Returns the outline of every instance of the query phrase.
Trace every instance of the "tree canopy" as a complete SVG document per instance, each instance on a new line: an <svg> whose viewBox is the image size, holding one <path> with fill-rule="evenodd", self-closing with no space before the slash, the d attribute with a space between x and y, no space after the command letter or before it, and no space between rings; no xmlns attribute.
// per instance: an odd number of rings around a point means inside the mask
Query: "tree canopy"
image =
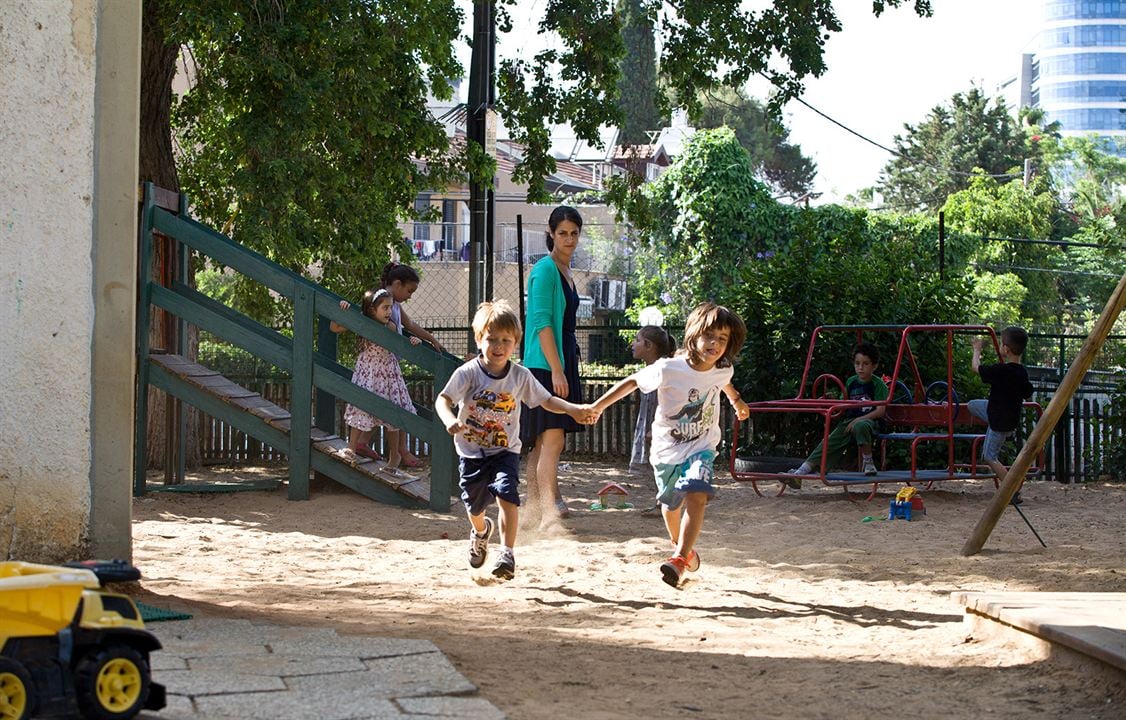
<svg viewBox="0 0 1126 720"><path fill-rule="evenodd" d="M622 117L619 139L621 143L633 145L650 143L649 133L665 126L665 118L656 103L659 91L654 30L652 23L642 10L642 0L617 0L616 11L623 30L624 53L620 65L620 75L618 81L618 104Z"/></svg>
<svg viewBox="0 0 1126 720"><path fill-rule="evenodd" d="M320 267L325 285L350 296L373 279L399 236L396 222L410 215L413 197L425 190L442 188L469 175L491 178L493 165L476 143L450 143L442 123L425 108L428 96L449 97L451 81L462 75L454 48L461 40L463 13L454 0L401 0L390 4L359 0L300 0L250 4L228 0L146 0L142 60L141 180L155 181L188 192L201 219L224 229L241 242L292 268ZM694 110L702 91L721 86L741 86L753 75L764 76L776 85L778 105L800 90L802 78L824 72L823 44L840 27L831 0L780 0L761 10L748 9L738 0L642 0L639 10L661 37L659 65L669 91ZM548 127L565 122L584 140L597 142L599 127L621 121L616 96L623 50L620 14L602 0L547 0L539 28L560 41L529 59L503 57L498 67L498 114L524 153L514 179L527 183L530 199L547 199L542 178L554 168ZM186 48L191 87L169 114L175 62L179 48ZM931 13L930 0L874 0L873 12L908 4L925 16ZM498 0L500 31L512 29L505 13L517 0ZM657 96L658 108L669 105L664 89Z"/></svg>
<svg viewBox="0 0 1126 720"><path fill-rule="evenodd" d="M1000 100L991 100L977 87L963 93L957 93L946 103L935 106L918 125L905 124L905 133L894 138L895 155L882 170L877 188L883 194L885 203L901 208L938 210L951 194L967 188L976 171L1002 178L1021 177L1023 161L1026 156L1025 133Z"/></svg>
<svg viewBox="0 0 1126 720"><path fill-rule="evenodd" d="M708 129L726 126L731 127L740 143L748 152L755 175L765 182L775 191L797 197L809 192L816 174L816 164L802 153L800 146L789 142L789 129L769 111L765 104L750 96L743 90L721 89L707 93L701 104L700 114L691 119L696 128Z"/></svg>

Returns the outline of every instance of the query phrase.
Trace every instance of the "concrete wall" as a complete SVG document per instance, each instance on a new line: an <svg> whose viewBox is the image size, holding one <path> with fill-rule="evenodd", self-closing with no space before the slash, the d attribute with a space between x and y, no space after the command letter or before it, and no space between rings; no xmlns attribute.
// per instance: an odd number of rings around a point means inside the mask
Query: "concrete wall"
<svg viewBox="0 0 1126 720"><path fill-rule="evenodd" d="M122 196L97 181L97 52L99 19L126 9L138 22L124 33L139 41L139 2L6 0L0 3L0 197L0 558L54 561L83 556L90 549L91 485L95 479L92 422L96 378L94 371L96 309L109 289L95 284L97 226L107 223L120 226L122 216L104 207L101 194ZM130 265L109 272L114 283L123 278L128 304L133 305ZM120 322L106 326L104 341L131 346L131 334L120 335ZM134 126L108 130L136 134L134 93ZM136 183L136 157L134 149L130 186ZM126 76L139 77L135 68Z"/></svg>

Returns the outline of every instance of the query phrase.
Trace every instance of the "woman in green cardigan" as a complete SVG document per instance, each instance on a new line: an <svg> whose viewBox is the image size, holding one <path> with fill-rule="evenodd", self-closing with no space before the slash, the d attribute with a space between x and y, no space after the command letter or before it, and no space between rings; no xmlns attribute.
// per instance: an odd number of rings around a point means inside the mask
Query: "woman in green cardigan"
<svg viewBox="0 0 1126 720"><path fill-rule="evenodd" d="M575 331L579 297L572 276L570 263L579 241L583 221L578 211L570 206L559 206L550 214L546 242L549 253L532 267L527 284L527 305L522 364L529 368L538 381L555 395L575 403L582 403L579 369L579 349ZM531 448L526 473L531 511L545 520L551 516L552 504L559 517L568 517L569 510L558 488L557 469L567 433L582 432L585 428L568 415L562 415L524 406L521 421L521 442Z"/></svg>

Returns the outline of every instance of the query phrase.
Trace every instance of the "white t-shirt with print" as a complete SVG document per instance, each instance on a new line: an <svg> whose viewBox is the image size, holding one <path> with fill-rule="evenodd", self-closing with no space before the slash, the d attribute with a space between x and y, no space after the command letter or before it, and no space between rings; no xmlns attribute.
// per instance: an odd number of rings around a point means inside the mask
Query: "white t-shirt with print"
<svg viewBox="0 0 1126 720"><path fill-rule="evenodd" d="M676 464L703 450L715 450L721 438L719 423L719 400L723 389L732 381L733 367L716 367L708 371L695 371L683 356L659 360L639 371L633 376L641 393L657 390L657 408L652 430L650 464Z"/></svg>
<svg viewBox="0 0 1126 720"><path fill-rule="evenodd" d="M506 373L501 377L493 377L486 372L476 357L457 369L441 392L458 405L458 422L469 427L454 437L456 451L460 457L478 458L504 451L519 454L521 449L520 432L521 402L533 408L540 406L553 395L539 383L527 368L510 362Z"/></svg>

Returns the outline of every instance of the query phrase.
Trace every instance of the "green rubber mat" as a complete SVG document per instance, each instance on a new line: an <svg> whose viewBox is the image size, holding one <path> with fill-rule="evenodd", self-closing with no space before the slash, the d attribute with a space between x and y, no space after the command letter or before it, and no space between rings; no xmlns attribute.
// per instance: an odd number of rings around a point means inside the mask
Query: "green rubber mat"
<svg viewBox="0 0 1126 720"><path fill-rule="evenodd" d="M180 620L190 619L192 615L153 606L140 602L135 602L138 609L144 622L150 622Z"/></svg>

